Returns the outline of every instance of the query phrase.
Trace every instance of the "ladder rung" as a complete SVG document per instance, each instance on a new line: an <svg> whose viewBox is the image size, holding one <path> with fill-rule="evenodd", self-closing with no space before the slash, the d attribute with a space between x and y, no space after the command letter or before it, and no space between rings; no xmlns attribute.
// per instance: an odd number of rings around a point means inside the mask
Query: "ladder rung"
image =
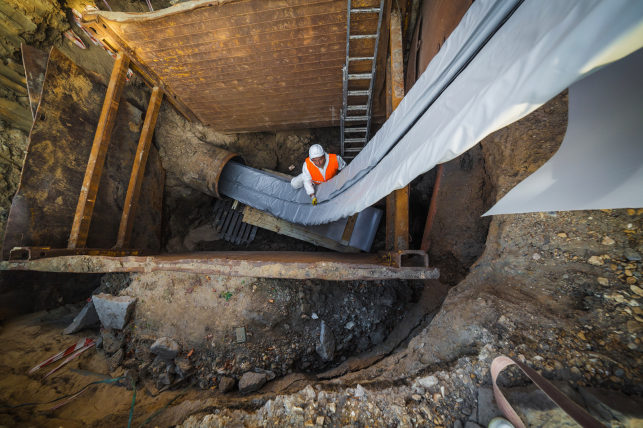
<svg viewBox="0 0 643 428"><path fill-rule="evenodd" d="M346 143L363 143L365 142L365 138L345 138L344 141Z"/></svg>
<svg viewBox="0 0 643 428"><path fill-rule="evenodd" d="M359 153L360 152L364 149L362 148L345 148L344 151L347 152Z"/></svg>
<svg viewBox="0 0 643 428"><path fill-rule="evenodd" d="M375 58L373 57L356 57L352 58L349 58L349 61L367 61L365 60L371 61Z"/></svg>
<svg viewBox="0 0 643 428"><path fill-rule="evenodd" d="M372 76L373 75L369 73L366 73L362 74L349 74L348 77L349 80L362 80L366 79L370 80Z"/></svg>
<svg viewBox="0 0 643 428"><path fill-rule="evenodd" d="M343 119L346 121L367 121L369 117L365 116L348 116Z"/></svg>
<svg viewBox="0 0 643 428"><path fill-rule="evenodd" d="M373 35L351 35L350 38L351 40L358 39L364 39L375 38L378 36L375 34L371 34Z"/></svg>
<svg viewBox="0 0 643 428"><path fill-rule="evenodd" d="M356 9L351 9L351 13L379 13L381 9L377 8L358 8Z"/></svg>
<svg viewBox="0 0 643 428"><path fill-rule="evenodd" d="M357 127L359 128L346 128L344 129L344 133L351 133L366 132L366 128L361 128Z"/></svg>
<svg viewBox="0 0 643 428"><path fill-rule="evenodd" d="M361 106L347 106L347 110L349 111L362 110L367 110L367 106L365 105Z"/></svg>
<svg viewBox="0 0 643 428"><path fill-rule="evenodd" d="M348 91L347 95L350 96L367 96L369 95L369 91L367 90L362 90L358 91Z"/></svg>

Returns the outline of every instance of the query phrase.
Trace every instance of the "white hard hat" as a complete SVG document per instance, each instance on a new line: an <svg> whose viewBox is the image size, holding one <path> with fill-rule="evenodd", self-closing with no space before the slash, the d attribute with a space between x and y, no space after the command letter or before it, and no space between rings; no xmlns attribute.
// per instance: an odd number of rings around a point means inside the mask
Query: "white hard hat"
<svg viewBox="0 0 643 428"><path fill-rule="evenodd" d="M321 145L317 144L315 144L310 147L309 152L309 156L311 159L316 158L323 156L324 156L325 152Z"/></svg>

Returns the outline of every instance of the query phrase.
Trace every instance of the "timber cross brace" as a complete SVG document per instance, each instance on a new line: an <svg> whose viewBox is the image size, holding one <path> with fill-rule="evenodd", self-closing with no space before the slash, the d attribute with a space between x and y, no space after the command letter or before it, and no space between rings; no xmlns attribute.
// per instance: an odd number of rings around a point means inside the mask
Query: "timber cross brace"
<svg viewBox="0 0 643 428"><path fill-rule="evenodd" d="M118 53L107 90L86 170L68 244L68 249L85 248L99 185L107 152L111 138L122 93L129 61L122 53ZM133 222L150 145L162 98L162 94L158 87L154 87L135 156L118 233L117 242L114 248L127 248L131 237Z"/></svg>

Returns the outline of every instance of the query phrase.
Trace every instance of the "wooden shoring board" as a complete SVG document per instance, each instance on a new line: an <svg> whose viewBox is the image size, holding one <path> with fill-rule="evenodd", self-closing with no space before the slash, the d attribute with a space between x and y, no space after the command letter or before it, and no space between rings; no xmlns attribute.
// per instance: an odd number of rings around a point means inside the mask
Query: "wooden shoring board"
<svg viewBox="0 0 643 428"><path fill-rule="evenodd" d="M232 132L277 131L291 129L339 125L342 95L342 79L343 53L346 45L346 0L285 0L277 2L261 0L229 1L218 0L179 5L160 11L147 14L92 12L83 16L83 26L116 51L125 53L132 62L132 70L137 73L150 85L161 87L169 101L191 120L199 120L219 131ZM327 97L316 99L314 104L297 109L290 106L290 97L271 97L304 90L323 91ZM377 33L377 14L355 14L352 26L356 34L368 35ZM351 43L352 55L367 56L360 51L372 52L373 39L361 39ZM380 34L385 56L378 55L378 72L383 71L389 34L387 30ZM380 7L379 0L352 0L352 8ZM391 0L386 0L386 7L390 9ZM248 111L256 112L250 116L243 116Z"/></svg>
<svg viewBox="0 0 643 428"><path fill-rule="evenodd" d="M0 117L14 124L18 128L28 133L30 130L33 122L30 110L24 108L18 103L5 98L0 98Z"/></svg>
<svg viewBox="0 0 643 428"><path fill-rule="evenodd" d="M57 49L53 48L49 58L41 96L21 176L21 180L9 214L2 254L4 260L8 259L10 250L15 247L49 247L55 249L67 248L71 228L106 90L88 76L82 70ZM142 112L125 101L121 101L109 149L106 157L87 242L88 248L112 248L116 242L125 196L142 123ZM164 173L158 152L152 145L148 158L141 193L140 205L147 208L137 211L131 241L133 247L156 251L160 250L162 203Z"/></svg>
<svg viewBox="0 0 643 428"><path fill-rule="evenodd" d="M347 223L343 232L341 240L341 244L345 245L349 245L350 240L359 214L354 214L348 218Z"/></svg>
<svg viewBox="0 0 643 428"><path fill-rule="evenodd" d="M120 52L116 59L108 86L89 157L73 223L68 245L68 249L84 248L86 244L99 185L107 152L115 123L121 96L130 60Z"/></svg>
<svg viewBox="0 0 643 428"><path fill-rule="evenodd" d="M308 242L314 245L320 246L340 252L351 253L358 253L362 250L353 247L347 246L328 238L309 231L302 226L291 223L251 207L247 206L244 212L243 222L284 235Z"/></svg>
<svg viewBox="0 0 643 428"><path fill-rule="evenodd" d="M128 248L131 237L134 220L138 205L139 197L152 138L163 96L163 94L159 87L154 87L150 100L135 157L122 215L117 239L116 248Z"/></svg>

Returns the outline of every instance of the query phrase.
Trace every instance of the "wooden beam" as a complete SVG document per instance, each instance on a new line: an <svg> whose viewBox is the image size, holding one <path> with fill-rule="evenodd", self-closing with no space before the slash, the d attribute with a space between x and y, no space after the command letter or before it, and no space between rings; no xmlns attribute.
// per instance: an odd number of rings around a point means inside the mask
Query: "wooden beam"
<svg viewBox="0 0 643 428"><path fill-rule="evenodd" d="M0 85L12 91L20 96L28 96L28 90L20 84L14 82L5 76L0 74Z"/></svg>
<svg viewBox="0 0 643 428"><path fill-rule="evenodd" d="M386 234L386 246L388 251L401 251L409 249L409 196L410 186L409 185L395 191L387 197ZM404 84L403 53L401 19L399 11L394 7L391 12L390 39L390 69L390 73L387 73L387 95L391 98L387 102L387 107L390 105L391 112L397 108L404 96ZM389 116L389 108L387 108L387 117Z"/></svg>
<svg viewBox="0 0 643 428"><path fill-rule="evenodd" d="M94 206L105 159L112 133L129 63L129 59L122 53L118 53L111 76L89 158L69 239L68 248L72 249L85 247Z"/></svg>
<svg viewBox="0 0 643 428"><path fill-rule="evenodd" d="M441 181L443 173L443 164L438 164L436 172L436 177L434 185L430 204L422 240L420 249L428 254L431 244L431 235L432 227L435 215L437 211L437 202L439 191Z"/></svg>
<svg viewBox="0 0 643 428"><path fill-rule="evenodd" d="M401 20L400 14L398 10L394 8L391 13L390 46L390 50L392 94L392 109L395 110L404 97L404 84L403 51Z"/></svg>
<svg viewBox="0 0 643 428"><path fill-rule="evenodd" d="M159 111L163 97L163 93L159 87L155 86L152 92L136 153L133 166L118 233L117 242L115 248L129 248L133 224L137 208L140 190L143 180L146 163L153 134Z"/></svg>
<svg viewBox="0 0 643 428"><path fill-rule="evenodd" d="M341 244L345 245L349 245L350 240L357 220L359 213L358 213L349 217L342 236L341 240Z"/></svg>
<svg viewBox="0 0 643 428"><path fill-rule="evenodd" d="M357 253L362 251L356 248L345 245L326 237L314 233L297 224L291 223L251 207L247 206L244 212L243 222L284 235L308 242L314 245L320 246L340 252L353 253Z"/></svg>
<svg viewBox="0 0 643 428"><path fill-rule="evenodd" d="M0 98L0 117L13 123L17 128L29 133L31 129L33 122L32 116L30 110L25 109L19 104L4 98Z"/></svg>

